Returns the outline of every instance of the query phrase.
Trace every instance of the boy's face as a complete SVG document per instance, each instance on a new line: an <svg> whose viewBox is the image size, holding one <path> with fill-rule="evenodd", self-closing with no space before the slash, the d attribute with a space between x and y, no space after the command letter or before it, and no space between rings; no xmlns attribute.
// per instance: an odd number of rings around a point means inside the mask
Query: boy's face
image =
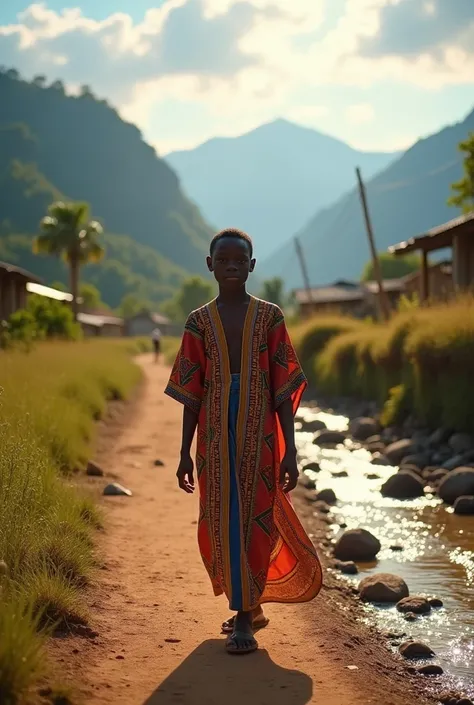
<svg viewBox="0 0 474 705"><path fill-rule="evenodd" d="M255 259L251 258L249 245L245 240L235 237L224 237L217 242L212 256L207 258L207 262L209 271L213 272L216 279L220 287L231 288L238 288L244 285L248 278L249 273L253 272L255 265Z"/></svg>

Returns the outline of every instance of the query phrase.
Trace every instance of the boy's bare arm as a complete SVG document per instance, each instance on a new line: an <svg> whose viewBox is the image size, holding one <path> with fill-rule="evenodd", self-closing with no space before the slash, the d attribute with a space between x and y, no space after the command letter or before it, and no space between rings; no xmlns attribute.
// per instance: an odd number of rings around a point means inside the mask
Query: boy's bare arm
<svg viewBox="0 0 474 705"><path fill-rule="evenodd" d="M292 400L288 399L278 407L277 412L285 442L285 454L281 462L280 469L280 485L286 493L292 491L297 485L299 474L297 464L294 422Z"/></svg>
<svg viewBox="0 0 474 705"><path fill-rule="evenodd" d="M180 462L178 468L177 475L179 487L188 493L194 492L194 475L193 477L194 465L191 456L191 447L198 421L198 415L192 410L185 406L183 413L182 440L181 447Z"/></svg>

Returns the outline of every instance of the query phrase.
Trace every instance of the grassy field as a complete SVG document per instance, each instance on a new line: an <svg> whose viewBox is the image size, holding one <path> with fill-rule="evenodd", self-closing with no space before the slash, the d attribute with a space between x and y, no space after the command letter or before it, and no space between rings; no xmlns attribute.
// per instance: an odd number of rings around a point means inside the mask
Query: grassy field
<svg viewBox="0 0 474 705"><path fill-rule="evenodd" d="M414 413L418 419L431 426L444 425L474 433L474 402L465 385L474 373L474 298L466 296L450 303L418 308L396 314L385 324L357 321L342 317L330 318L316 317L296 330L296 343L301 359L310 379L323 393L375 400L384 405L384 420L386 424L397 423L409 413Z"/></svg>
<svg viewBox="0 0 474 705"><path fill-rule="evenodd" d="M22 702L46 669L43 647L44 638L52 629L73 629L78 625L87 623L88 615L82 592L93 578L95 566L94 551L94 531L101 523L100 513L89 498L81 494L69 478L72 471L85 469L95 431L95 421L101 418L110 399L126 399L140 379L140 372L133 362L133 355L149 347L147 342L123 340L95 340L76 343L43 343L28 354L18 351L0 352L0 685L0 702L5 705Z"/></svg>

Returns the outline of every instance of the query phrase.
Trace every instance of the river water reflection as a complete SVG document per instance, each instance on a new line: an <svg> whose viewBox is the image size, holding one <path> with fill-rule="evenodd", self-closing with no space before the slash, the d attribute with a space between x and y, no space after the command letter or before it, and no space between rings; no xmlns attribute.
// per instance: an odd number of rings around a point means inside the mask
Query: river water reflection
<svg viewBox="0 0 474 705"><path fill-rule="evenodd" d="M320 464L321 472L307 474L317 482L318 490L330 487L335 491L339 501L332 513L339 523L345 522L348 528L364 527L377 536L383 546L375 566L359 564L360 575L352 578L340 577L356 585L363 576L375 572L387 572L399 574L408 583L410 594L441 598L444 608L436 610L412 623L407 623L394 607L382 609L373 607L366 607L367 619L375 623L382 629L397 632L405 632L414 638L426 641L436 653L438 662L447 673L452 686L462 688L470 697L474 697L474 518L454 515L453 510L431 495L412 501L399 501L381 497L380 488L384 482L396 469L371 465L371 453L349 442L335 449L323 449L313 444L313 434L300 431L297 424L297 445L302 466L314 460ZM347 430L348 418L301 407L297 419L321 419L330 430ZM337 478L332 475L343 470L348 471L348 477ZM335 538L341 530L336 523L331 529ZM378 474L378 479L368 479L367 475ZM404 547L402 551L393 551L392 546Z"/></svg>

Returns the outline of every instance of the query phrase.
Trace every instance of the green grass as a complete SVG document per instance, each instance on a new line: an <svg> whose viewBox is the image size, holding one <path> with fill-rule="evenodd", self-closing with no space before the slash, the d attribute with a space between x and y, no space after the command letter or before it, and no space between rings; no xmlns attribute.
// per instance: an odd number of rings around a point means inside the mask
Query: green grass
<svg viewBox="0 0 474 705"><path fill-rule="evenodd" d="M308 375L324 393L376 400L385 404L384 421L388 424L397 422L410 411L422 421L432 426L447 425L474 433L474 399L467 391L466 380L474 378L474 297L465 296L448 303L396 313L388 323L382 324L355 321L349 326L347 317L333 318L330 325L317 316L306 324L302 335L296 337L297 350Z"/></svg>
<svg viewBox="0 0 474 705"><path fill-rule="evenodd" d="M82 589L93 581L96 566L94 554L94 532L102 523L102 516L89 496L83 495L69 479L72 471L84 469L95 433L95 421L103 416L109 399L126 399L140 379L140 369L132 363L132 355L147 348L146 342L125 340L95 340L76 343L43 343L30 352L10 351L0 353L0 559L6 563L6 575L0 575L0 702L11 705L22 702L36 681L46 671L42 646L45 635L54 630L74 629L76 625L87 623L88 615Z"/></svg>

